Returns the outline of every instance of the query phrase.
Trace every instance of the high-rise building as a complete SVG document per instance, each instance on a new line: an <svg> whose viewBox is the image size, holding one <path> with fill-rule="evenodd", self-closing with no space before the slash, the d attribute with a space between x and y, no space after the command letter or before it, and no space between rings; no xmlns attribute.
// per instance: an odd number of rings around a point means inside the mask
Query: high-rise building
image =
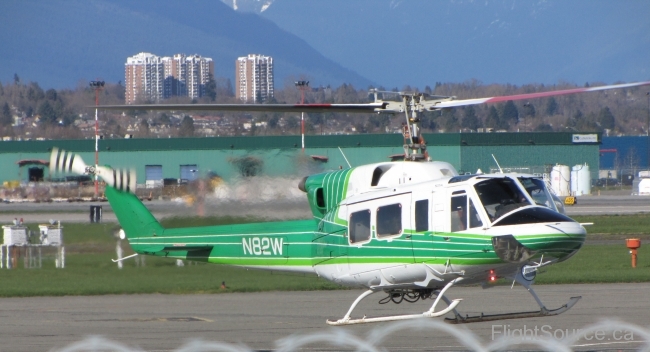
<svg viewBox="0 0 650 352"><path fill-rule="evenodd" d="M210 75L213 74L214 68L214 64L211 58L203 58L198 55L192 55L185 58L187 77L186 75L187 96L194 98L205 96L205 87L210 79Z"/></svg>
<svg viewBox="0 0 650 352"><path fill-rule="evenodd" d="M186 81L187 72L184 54L177 54L172 57L167 57L163 58L165 65L165 97L178 96L187 96Z"/></svg>
<svg viewBox="0 0 650 352"><path fill-rule="evenodd" d="M125 77L126 91L125 96L127 104L131 104L137 101L144 100L161 101L164 97L164 65L161 57L148 53L143 52L128 58L125 67Z"/></svg>
<svg viewBox="0 0 650 352"><path fill-rule="evenodd" d="M125 66L126 98L126 103L131 104L139 100L146 100L159 101L174 96L187 96L191 98L198 98L205 95L205 86L214 75L214 61L210 58L204 58L199 55L193 55L177 54L172 57L161 57L148 53L141 53L127 59Z"/></svg>
<svg viewBox="0 0 650 352"><path fill-rule="evenodd" d="M252 103L264 102L273 97L274 93L273 58L268 56L250 54L247 56L238 58L236 62L236 97L245 102L254 102Z"/></svg>

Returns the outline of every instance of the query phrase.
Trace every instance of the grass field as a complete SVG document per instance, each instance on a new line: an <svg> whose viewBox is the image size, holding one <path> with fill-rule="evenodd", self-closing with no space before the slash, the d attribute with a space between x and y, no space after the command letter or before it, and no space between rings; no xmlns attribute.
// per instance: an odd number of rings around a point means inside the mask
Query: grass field
<svg viewBox="0 0 650 352"><path fill-rule="evenodd" d="M205 293L283 290L310 290L337 289L342 287L310 275L300 275L205 264L185 263L184 267L178 267L175 260L163 258L145 257L145 266L136 266L137 262L132 259L126 260L121 271L111 260L115 255L117 241L115 234L118 228L115 224L64 224L64 238L66 245L66 269L55 269L52 248L44 251L42 268L24 268L25 254L18 260L18 268L13 270L0 270L0 296L35 296L158 293ZM650 229L650 215L575 217L579 222L595 222L587 229L591 233L598 233L597 240L588 242L574 257L565 262L547 267L538 275L537 284L624 282L635 282L650 281L650 238L645 229ZM164 220L163 225L167 227L196 226L233 223L256 220L249 218L173 218ZM630 256L623 239L637 234L648 244L639 249L638 267L632 270ZM132 253L124 240L125 255ZM220 289L222 280L226 282L227 289ZM30 224L30 229L37 230L37 224Z"/></svg>
<svg viewBox="0 0 650 352"><path fill-rule="evenodd" d="M600 234L615 235L619 234L646 235L650 235L650 214L633 214L631 215L610 215L574 216L572 218L581 223L594 223L594 225L586 226L588 234Z"/></svg>

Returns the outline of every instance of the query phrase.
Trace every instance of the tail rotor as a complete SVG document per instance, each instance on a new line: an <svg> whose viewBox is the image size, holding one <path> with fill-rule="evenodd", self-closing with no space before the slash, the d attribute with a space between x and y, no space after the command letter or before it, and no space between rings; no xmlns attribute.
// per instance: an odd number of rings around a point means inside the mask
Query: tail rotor
<svg viewBox="0 0 650 352"><path fill-rule="evenodd" d="M136 175L135 170L129 169L114 169L102 166L87 166L79 155L57 148L53 148L50 158L50 169L57 173L72 173L80 175L96 175L110 186L122 192L135 193L136 189Z"/></svg>

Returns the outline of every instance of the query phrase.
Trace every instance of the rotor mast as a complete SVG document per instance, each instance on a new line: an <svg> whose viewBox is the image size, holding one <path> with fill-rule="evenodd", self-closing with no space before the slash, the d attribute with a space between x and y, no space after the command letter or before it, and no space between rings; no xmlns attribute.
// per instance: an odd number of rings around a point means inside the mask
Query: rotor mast
<svg viewBox="0 0 650 352"><path fill-rule="evenodd" d="M423 94L417 93L401 93L402 102L406 119L406 123L402 127L402 131L404 138L404 160L411 161L430 161L428 153L426 149L426 142L420 131L420 119L417 112L424 110L420 100L423 98Z"/></svg>

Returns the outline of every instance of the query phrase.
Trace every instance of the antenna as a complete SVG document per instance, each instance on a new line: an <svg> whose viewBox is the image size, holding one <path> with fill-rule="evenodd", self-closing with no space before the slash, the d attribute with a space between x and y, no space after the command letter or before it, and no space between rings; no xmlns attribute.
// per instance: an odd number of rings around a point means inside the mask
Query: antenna
<svg viewBox="0 0 650 352"><path fill-rule="evenodd" d="M498 162L496 158L493 154L491 154L496 164L499 169L499 172L502 173L503 173L503 171Z"/></svg>

